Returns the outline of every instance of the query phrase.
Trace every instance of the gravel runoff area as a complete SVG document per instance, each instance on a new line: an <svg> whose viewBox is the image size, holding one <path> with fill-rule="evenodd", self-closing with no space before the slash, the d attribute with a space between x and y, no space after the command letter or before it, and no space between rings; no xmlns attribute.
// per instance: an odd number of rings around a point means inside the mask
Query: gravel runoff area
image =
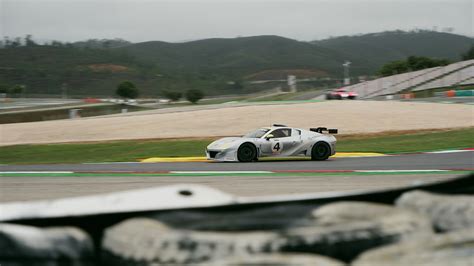
<svg viewBox="0 0 474 266"><path fill-rule="evenodd" d="M8 124L0 125L0 145L73 142L114 140L201 137L224 136L240 135L259 127L268 126L274 123L284 123L290 126L305 128L322 126L340 129L340 134L369 133L388 131L454 128L474 126L474 105L428 103L365 101L327 101L329 102L243 106L237 107L222 105L222 108L210 110L193 110L181 112L156 114L141 114L111 117L101 117L26 123Z"/></svg>

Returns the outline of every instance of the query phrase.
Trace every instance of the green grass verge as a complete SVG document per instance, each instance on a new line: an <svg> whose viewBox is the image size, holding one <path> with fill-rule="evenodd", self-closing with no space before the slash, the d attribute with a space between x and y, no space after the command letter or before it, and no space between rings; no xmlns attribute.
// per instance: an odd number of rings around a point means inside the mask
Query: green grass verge
<svg viewBox="0 0 474 266"><path fill-rule="evenodd" d="M130 161L136 161L143 158L158 157L203 156L205 147L214 139L198 139L192 140L119 141L100 143L65 144L33 145L21 145L0 147L0 164L64 163L105 162ZM474 128L436 132L426 132L397 135L365 136L356 137L344 136L338 141L337 148L338 152L369 152L396 153L426 151L461 148L474 147Z"/></svg>
<svg viewBox="0 0 474 266"><path fill-rule="evenodd" d="M396 135L380 136L376 136L356 138L347 137L338 141L337 150L340 151L373 152L387 153L385 154L396 153L417 152L441 150L446 149L450 149L469 148L474 147L474 128L469 128L467 129L453 130L447 131L411 133Z"/></svg>

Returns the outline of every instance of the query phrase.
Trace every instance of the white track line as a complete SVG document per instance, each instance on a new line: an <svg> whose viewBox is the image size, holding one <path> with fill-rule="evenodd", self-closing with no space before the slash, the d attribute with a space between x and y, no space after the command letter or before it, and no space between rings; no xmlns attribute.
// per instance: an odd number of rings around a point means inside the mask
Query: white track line
<svg viewBox="0 0 474 266"><path fill-rule="evenodd" d="M72 174L75 172L69 171L0 171L0 174Z"/></svg>
<svg viewBox="0 0 474 266"><path fill-rule="evenodd" d="M444 150L442 151L438 151L428 152L426 153L435 154L450 153L466 152L472 151L470 150Z"/></svg>

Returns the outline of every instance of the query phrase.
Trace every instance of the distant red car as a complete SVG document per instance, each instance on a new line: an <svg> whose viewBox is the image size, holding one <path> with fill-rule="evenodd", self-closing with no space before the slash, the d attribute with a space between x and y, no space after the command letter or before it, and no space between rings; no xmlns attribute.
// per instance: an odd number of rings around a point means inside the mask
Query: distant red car
<svg viewBox="0 0 474 266"><path fill-rule="evenodd" d="M326 99L329 100L335 99L339 100L346 99L356 99L358 96L358 94L354 92L346 90L347 89L341 88L332 91L326 94Z"/></svg>

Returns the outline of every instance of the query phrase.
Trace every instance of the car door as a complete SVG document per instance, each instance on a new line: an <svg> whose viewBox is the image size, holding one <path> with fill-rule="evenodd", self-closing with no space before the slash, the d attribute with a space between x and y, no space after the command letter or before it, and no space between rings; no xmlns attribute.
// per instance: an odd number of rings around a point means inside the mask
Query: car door
<svg viewBox="0 0 474 266"><path fill-rule="evenodd" d="M263 142L261 147L261 151L262 155L269 156L287 156L293 154L294 150L298 143L300 136L296 131L290 128L281 128L271 131L266 135L272 134L274 138L270 138Z"/></svg>

